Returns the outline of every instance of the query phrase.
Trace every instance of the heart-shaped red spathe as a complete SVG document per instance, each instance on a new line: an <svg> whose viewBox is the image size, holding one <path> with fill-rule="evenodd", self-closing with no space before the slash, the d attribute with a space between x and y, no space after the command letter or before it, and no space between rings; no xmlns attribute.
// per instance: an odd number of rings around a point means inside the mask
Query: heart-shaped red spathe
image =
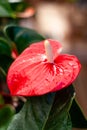
<svg viewBox="0 0 87 130"><path fill-rule="evenodd" d="M80 71L81 65L78 59L74 56L65 54L65 55L62 54L61 56L59 53L60 48L61 50L61 44L57 41L49 39L48 40L52 47L53 51L53 56L54 63L49 63L47 60L46 53L45 55L44 41L32 44L32 45L24 50L21 54L12 64L9 69L7 77L7 83L9 88L12 95L31 96L43 95L44 94L51 92L57 91L66 87L72 83L75 79Z"/></svg>

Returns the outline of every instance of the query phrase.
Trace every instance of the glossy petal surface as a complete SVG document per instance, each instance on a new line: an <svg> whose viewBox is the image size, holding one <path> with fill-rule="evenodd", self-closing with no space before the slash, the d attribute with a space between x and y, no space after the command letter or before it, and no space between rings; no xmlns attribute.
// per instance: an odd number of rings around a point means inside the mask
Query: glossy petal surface
<svg viewBox="0 0 87 130"><path fill-rule="evenodd" d="M59 55L59 49L61 48L61 44L60 44L56 41L52 40L48 40L50 43L53 49L54 59L54 63L48 63L45 53L44 45L44 41L38 42L40 43L32 44L31 46L24 50L24 51L13 63L10 68L8 73L7 80L8 86L10 90L12 95L17 95L30 96L41 95L51 92L57 91L71 84L77 76L79 72L81 66L78 60L75 56L65 55Z"/></svg>

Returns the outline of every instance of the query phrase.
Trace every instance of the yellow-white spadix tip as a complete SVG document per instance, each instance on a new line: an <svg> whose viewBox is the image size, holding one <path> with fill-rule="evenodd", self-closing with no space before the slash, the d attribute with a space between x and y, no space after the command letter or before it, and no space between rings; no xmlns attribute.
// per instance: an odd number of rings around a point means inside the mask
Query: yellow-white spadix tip
<svg viewBox="0 0 87 130"><path fill-rule="evenodd" d="M51 45L49 41L47 40L44 41L45 50L48 62L50 63L54 63L53 58L52 46Z"/></svg>

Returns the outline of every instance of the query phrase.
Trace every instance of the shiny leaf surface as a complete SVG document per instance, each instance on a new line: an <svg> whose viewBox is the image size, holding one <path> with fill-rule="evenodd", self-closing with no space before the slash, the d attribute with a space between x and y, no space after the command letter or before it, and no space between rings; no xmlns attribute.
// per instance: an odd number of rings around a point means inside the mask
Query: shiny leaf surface
<svg viewBox="0 0 87 130"><path fill-rule="evenodd" d="M27 47L32 43L40 41L46 39L34 30L22 27L14 25L10 25L6 27L5 30L4 30L7 37L16 44L17 49L19 53L19 54Z"/></svg>
<svg viewBox="0 0 87 130"><path fill-rule="evenodd" d="M11 48L8 43L4 38L0 38L0 55L4 55L11 56Z"/></svg>
<svg viewBox="0 0 87 130"><path fill-rule="evenodd" d="M74 94L74 90L72 85L69 86L69 87L57 92L56 95L53 106L50 112L49 117L46 123L44 130L72 130L72 125L69 113L70 108L72 104Z"/></svg>
<svg viewBox="0 0 87 130"><path fill-rule="evenodd" d="M6 72L7 72L9 67L14 60L9 56L5 55L0 55L0 67Z"/></svg>
<svg viewBox="0 0 87 130"><path fill-rule="evenodd" d="M27 102L25 104L22 110L16 115L15 116L12 121L10 125L7 130L43 130L44 128L45 122L46 122L49 115L49 113L51 109L54 99L55 95L55 93L53 94L46 95L39 97L33 97L29 98Z"/></svg>
<svg viewBox="0 0 87 130"><path fill-rule="evenodd" d="M69 110L72 102L73 92L74 92L72 86L69 86L69 87L62 90L57 93L51 93L46 95L35 97L29 97L27 101L22 109L19 113L15 115L10 124L7 130L72 130L72 126L71 121L69 115Z"/></svg>

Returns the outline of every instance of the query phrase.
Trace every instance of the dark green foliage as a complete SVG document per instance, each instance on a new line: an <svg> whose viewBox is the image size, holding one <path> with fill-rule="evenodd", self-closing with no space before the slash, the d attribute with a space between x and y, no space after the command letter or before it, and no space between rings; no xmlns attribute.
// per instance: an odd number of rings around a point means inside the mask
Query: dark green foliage
<svg viewBox="0 0 87 130"><path fill-rule="evenodd" d="M11 26L7 26L4 31L5 31L6 36L10 39L8 40L10 40L15 43L19 54L27 47L32 43L37 42L38 42L45 39L44 37L39 34L34 30L26 28L21 27L14 25L9 25Z"/></svg>
<svg viewBox="0 0 87 130"><path fill-rule="evenodd" d="M10 105L6 105L1 108L0 109L0 130L7 130L7 128L15 112L12 106Z"/></svg>
<svg viewBox="0 0 87 130"><path fill-rule="evenodd" d="M6 55L0 55L0 67L3 68L4 71L7 72L10 66L13 61L14 60L10 57Z"/></svg>
<svg viewBox="0 0 87 130"><path fill-rule="evenodd" d="M82 112L75 100L74 100L72 104L72 106L70 110L71 119L72 123L72 126L76 128L85 128L83 129L87 128L87 119L84 118L86 117L84 117Z"/></svg>
<svg viewBox="0 0 87 130"><path fill-rule="evenodd" d="M4 55L11 56L11 48L7 41L3 38L1 36L0 41L0 55Z"/></svg>
<svg viewBox="0 0 87 130"><path fill-rule="evenodd" d="M70 88L72 87L68 88L67 88L62 91L60 91L57 93L46 94L46 95L36 97L32 97L28 98L28 99L21 111L17 114L16 114L11 122L11 123L7 130L72 130L72 126L71 121L69 115L69 111L72 101L72 96L74 95L70 93L73 93ZM64 97L65 95L65 99Z"/></svg>

